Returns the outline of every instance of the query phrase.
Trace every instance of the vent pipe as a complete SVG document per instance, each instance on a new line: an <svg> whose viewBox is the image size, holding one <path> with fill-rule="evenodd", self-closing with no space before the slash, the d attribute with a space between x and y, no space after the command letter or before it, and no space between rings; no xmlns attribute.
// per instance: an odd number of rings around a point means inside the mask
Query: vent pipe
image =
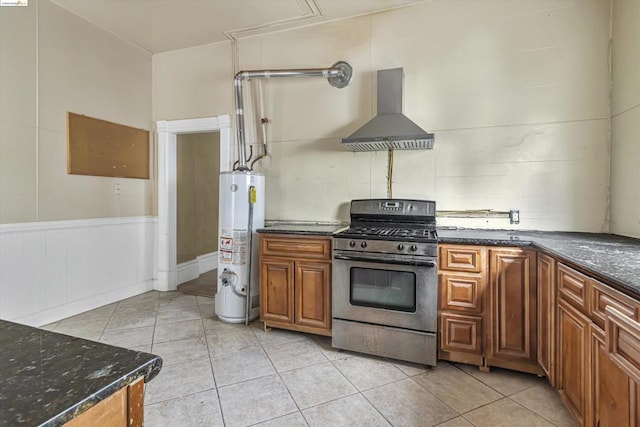
<svg viewBox="0 0 640 427"><path fill-rule="evenodd" d="M353 71L351 66L347 62L339 61L334 64L329 68L319 69L263 70L241 71L236 74L234 79L236 112L236 141L238 145L238 166L233 170L244 171L248 171L252 170L247 166L246 151L242 82L243 80L294 77L325 77L331 85L337 88L343 88L349 85L352 80Z"/></svg>

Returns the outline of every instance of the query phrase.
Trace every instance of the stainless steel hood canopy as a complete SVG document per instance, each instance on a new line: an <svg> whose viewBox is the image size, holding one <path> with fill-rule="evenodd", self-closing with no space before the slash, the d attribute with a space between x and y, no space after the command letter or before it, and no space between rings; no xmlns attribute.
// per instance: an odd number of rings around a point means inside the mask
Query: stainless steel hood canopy
<svg viewBox="0 0 640 427"><path fill-rule="evenodd" d="M377 101L377 115L350 136L341 140L343 147L352 151L373 151L394 149L399 150L424 149L432 149L434 142L434 134L426 132L402 113L403 99L403 86L404 74L402 68L378 70Z"/></svg>

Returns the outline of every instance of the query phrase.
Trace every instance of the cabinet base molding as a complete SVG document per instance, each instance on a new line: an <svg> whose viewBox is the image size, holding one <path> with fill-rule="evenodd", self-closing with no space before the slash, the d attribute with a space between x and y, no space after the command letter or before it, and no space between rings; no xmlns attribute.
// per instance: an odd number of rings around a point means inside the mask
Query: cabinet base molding
<svg viewBox="0 0 640 427"><path fill-rule="evenodd" d="M466 353L458 352L451 352L440 350L438 355L438 359L447 361L466 364L479 366L479 367L483 366L483 357L479 355L475 354Z"/></svg>
<svg viewBox="0 0 640 427"><path fill-rule="evenodd" d="M267 331L271 328L285 329L294 331L326 336L331 337L332 335L331 329L317 328L295 324L282 322L282 323L274 321L263 321L264 325L264 330Z"/></svg>
<svg viewBox="0 0 640 427"><path fill-rule="evenodd" d="M545 376L543 369L538 365L530 362L493 359L488 358L485 362L486 368L491 368L495 367L533 374L540 376Z"/></svg>

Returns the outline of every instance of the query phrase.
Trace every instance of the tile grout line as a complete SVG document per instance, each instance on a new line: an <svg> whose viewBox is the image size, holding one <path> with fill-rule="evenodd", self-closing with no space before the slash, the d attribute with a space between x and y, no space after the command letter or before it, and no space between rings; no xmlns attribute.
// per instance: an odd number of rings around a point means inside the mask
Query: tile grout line
<svg viewBox="0 0 640 427"><path fill-rule="evenodd" d="M337 361L338 360L343 360L341 359L337 359L329 362L334 366L334 368L340 372L358 392L380 416L391 425L393 425L393 424L369 399L365 396L363 391L359 390L359 388L354 384L343 374L342 373L337 366L335 366L333 362ZM370 389L369 388L370 391L378 387L374 387ZM346 358L350 357L348 356L348 354ZM400 381L402 380L397 380ZM396 382L398 381L393 381ZM386 385L388 384L383 384ZM367 391L369 390L364 390Z"/></svg>
<svg viewBox="0 0 640 427"><path fill-rule="evenodd" d="M509 397L504 397L524 409L529 411L540 418L546 421L555 426L556 424L542 415L537 412L514 400Z"/></svg>
<svg viewBox="0 0 640 427"><path fill-rule="evenodd" d="M298 411L302 416L308 426L309 423L303 413L298 403L293 396L289 388L279 372L270 356L266 350L263 343L257 336L255 331L252 331L254 334L267 358L271 364L279 379L282 384L287 392L287 393L296 407ZM268 333L268 332L263 329L264 333Z"/></svg>
<svg viewBox="0 0 640 427"><path fill-rule="evenodd" d="M211 353L209 346L209 342L207 338L207 334L205 329L203 315L200 309L200 303L196 295L196 302L200 316L200 320L203 332L205 344L206 344L209 364L212 375L213 382L217 401L217 406L220 411L220 415L223 425L226 425L226 422L224 418L224 412L221 404L219 392L219 388L218 388L213 367L213 363ZM215 305L215 297L213 299Z"/></svg>
<svg viewBox="0 0 640 427"><path fill-rule="evenodd" d="M155 312L153 328L152 339L151 347L150 352L154 352L153 351L155 344L155 337L157 318L158 309L159 303L158 304L159 294L156 293L158 291L153 291L156 295L154 299L155 301ZM145 385L144 390L144 396L146 397L147 392L147 388ZM144 414L144 407L147 405L143 405L143 416ZM164 360L163 362L163 367L164 365Z"/></svg>
<svg viewBox="0 0 640 427"><path fill-rule="evenodd" d="M472 378L493 390L504 397L510 397L530 389L538 384L529 385L521 390L511 394L506 394L502 392L493 386L487 383L476 377L470 373L461 368L458 364L452 363L451 366L455 367ZM499 398L495 401L500 400ZM517 370L513 372L518 372ZM474 365L469 365L472 366Z"/></svg>
<svg viewBox="0 0 640 427"><path fill-rule="evenodd" d="M512 399L508 396L504 396L500 398L491 402L486 403L477 407L460 414L462 416L466 419L467 418L463 416L470 414L470 413L480 409L496 403L504 400L508 400L514 403L537 416L554 425L556 425L545 418L541 415L534 411L530 409L525 407ZM466 420L470 422L472 421Z"/></svg>
<svg viewBox="0 0 640 427"><path fill-rule="evenodd" d="M98 337L97 341L99 342L103 342L101 340L105 332L108 325L111 321L115 314L115 312L119 304L119 301L115 306L112 312L104 326L102 330L102 331Z"/></svg>

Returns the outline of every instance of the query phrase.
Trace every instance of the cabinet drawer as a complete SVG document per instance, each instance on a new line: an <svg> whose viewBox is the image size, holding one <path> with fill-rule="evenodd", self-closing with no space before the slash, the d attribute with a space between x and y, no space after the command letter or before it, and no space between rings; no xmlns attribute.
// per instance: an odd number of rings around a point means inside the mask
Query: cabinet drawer
<svg viewBox="0 0 640 427"><path fill-rule="evenodd" d="M331 238L308 237L285 235L268 235L262 234L260 247L262 256L278 256L290 258L322 259L328 261L331 257Z"/></svg>
<svg viewBox="0 0 640 427"><path fill-rule="evenodd" d="M482 318L478 316L469 316L446 313L441 313L441 349L445 351L472 353L482 355Z"/></svg>
<svg viewBox="0 0 640 427"><path fill-rule="evenodd" d="M600 327L604 328L606 319L605 312L606 307L610 306L614 308L620 313L632 319L638 319L638 310L639 306L638 302L627 296L601 283L594 280L590 280L589 285L589 291L590 295L589 302L589 314L594 322Z"/></svg>
<svg viewBox="0 0 640 427"><path fill-rule="evenodd" d="M640 324L621 313L615 307L607 306L605 310L605 336L607 352L612 361L621 369L629 375L634 382L640 383Z"/></svg>
<svg viewBox="0 0 640 427"><path fill-rule="evenodd" d="M479 273L487 268L483 268L486 264L486 250L484 247L474 246L448 245L440 245L440 269L444 270L468 272Z"/></svg>
<svg viewBox="0 0 640 427"><path fill-rule="evenodd" d="M440 275L440 303L441 309L458 311L475 314L482 314L483 306L482 302L485 286L485 280L483 275L479 274L472 274L452 273L442 272Z"/></svg>
<svg viewBox="0 0 640 427"><path fill-rule="evenodd" d="M587 315L588 312L588 283L590 279L583 274L563 264L558 263L557 270L557 286L559 297L566 301Z"/></svg>

